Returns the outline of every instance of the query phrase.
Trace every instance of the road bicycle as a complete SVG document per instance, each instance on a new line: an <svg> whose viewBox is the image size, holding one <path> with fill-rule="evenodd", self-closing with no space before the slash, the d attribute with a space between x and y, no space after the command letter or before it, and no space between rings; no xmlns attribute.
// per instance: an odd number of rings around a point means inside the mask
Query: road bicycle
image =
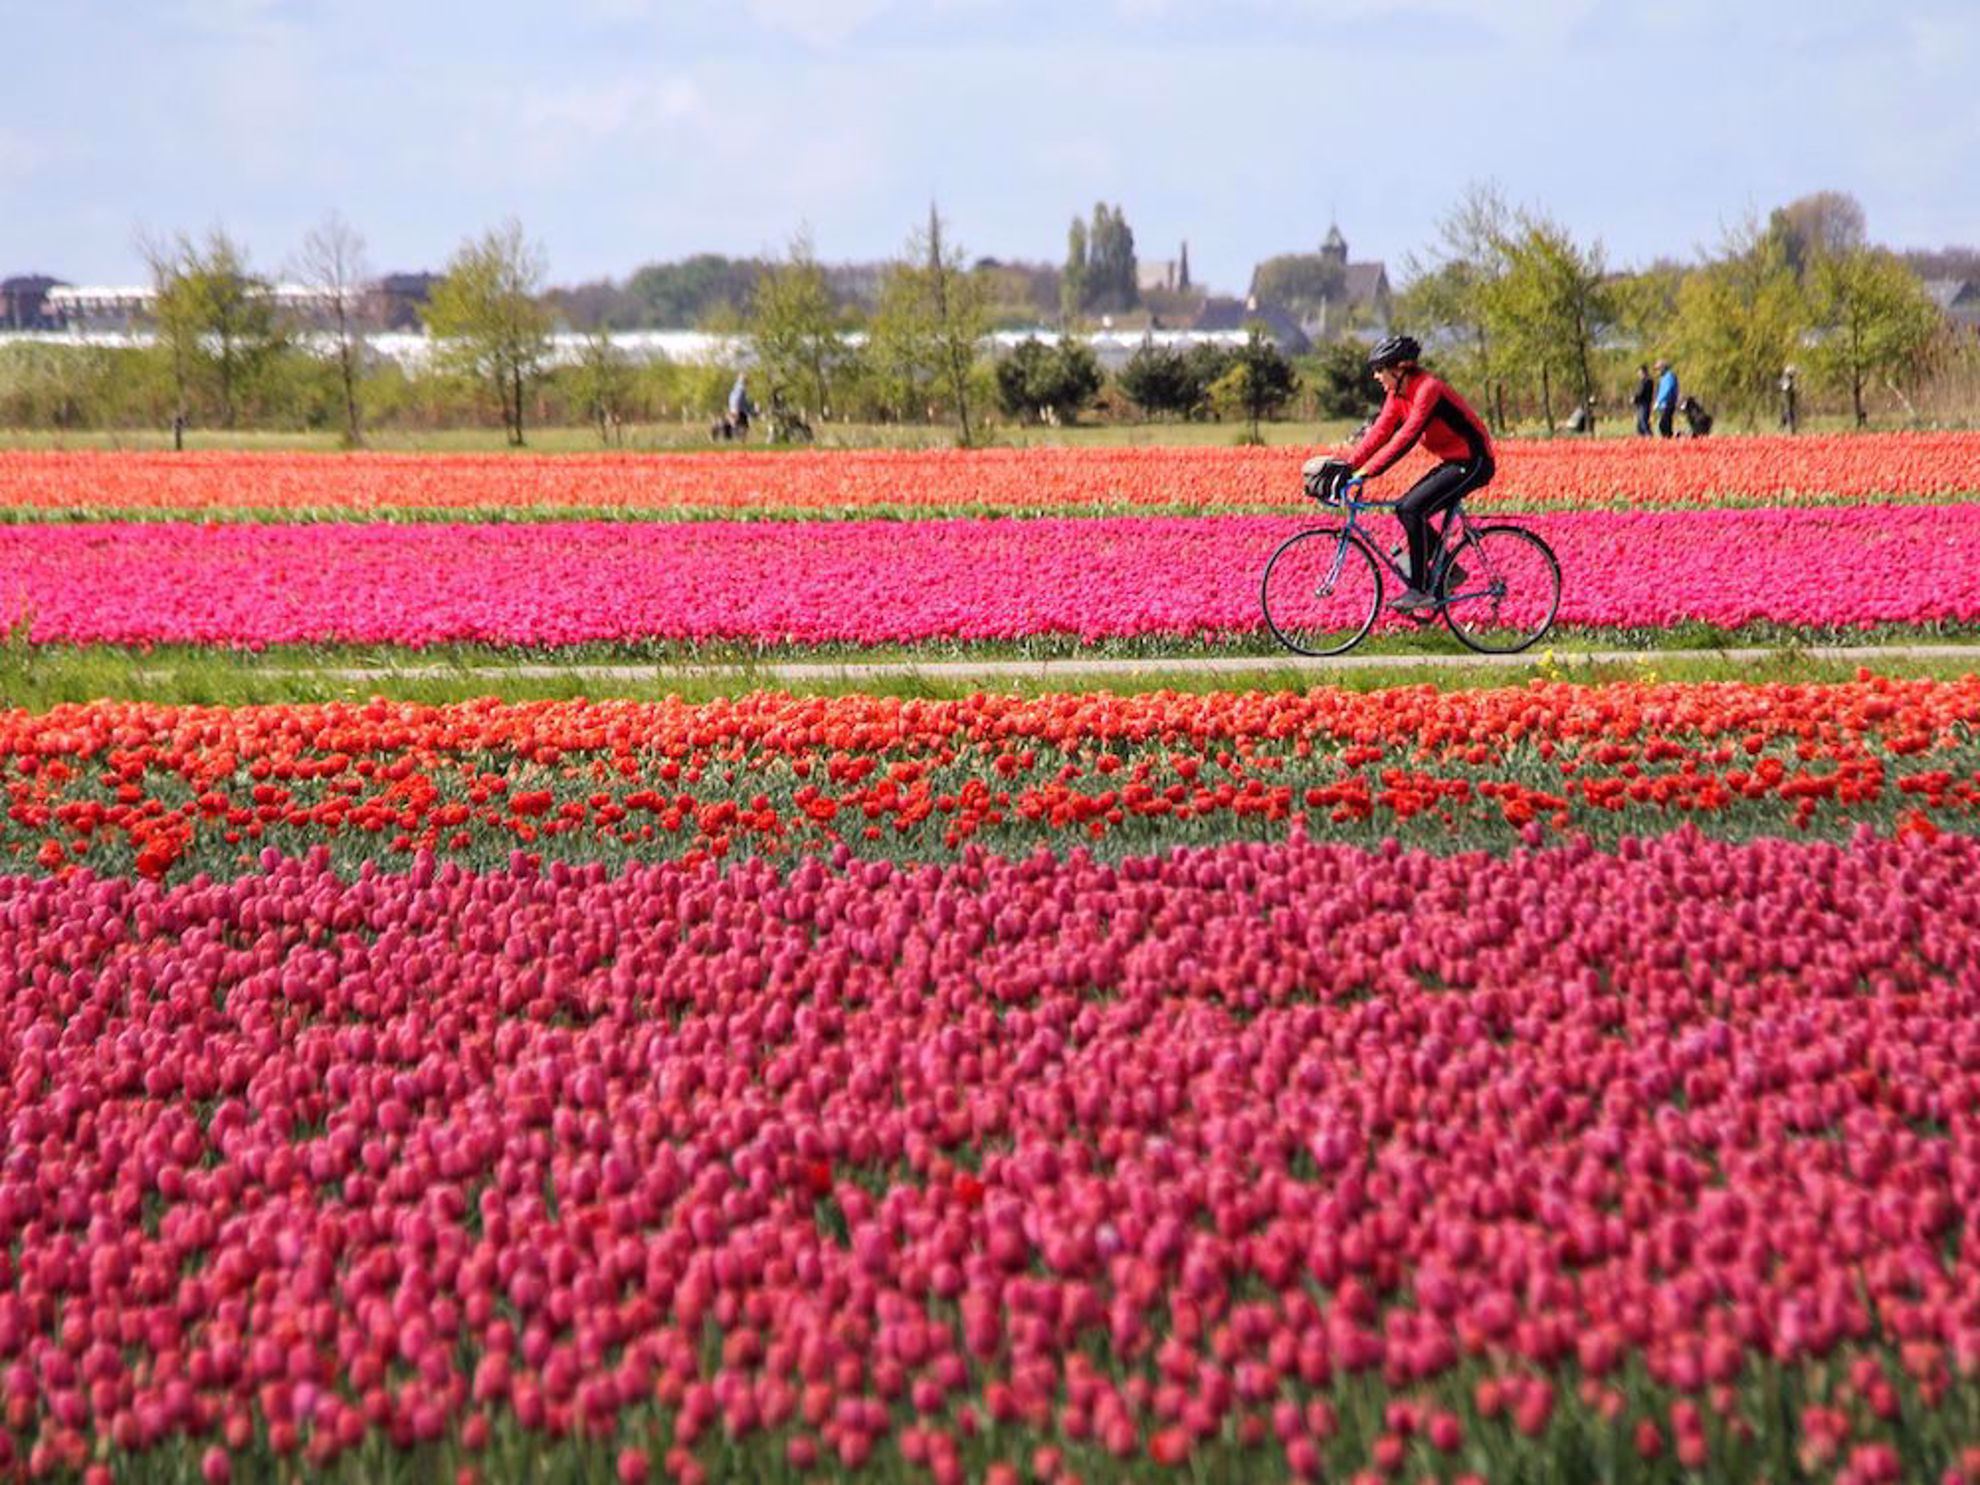
<svg viewBox="0 0 1980 1485"><path fill-rule="evenodd" d="M1397 502L1360 500L1361 480L1344 484L1338 502L1344 521L1298 532L1280 545L1266 565L1260 596L1268 628L1285 646L1299 654L1320 657L1341 655L1364 640L1384 608L1385 570L1407 589L1411 574L1396 555L1381 551L1360 516L1369 511L1394 509ZM1421 625L1440 615L1462 644L1482 653L1514 654L1535 644L1554 625L1562 582L1557 558L1540 537L1516 524L1477 524L1466 515L1461 498L1448 512L1426 590L1436 603L1408 616Z"/></svg>

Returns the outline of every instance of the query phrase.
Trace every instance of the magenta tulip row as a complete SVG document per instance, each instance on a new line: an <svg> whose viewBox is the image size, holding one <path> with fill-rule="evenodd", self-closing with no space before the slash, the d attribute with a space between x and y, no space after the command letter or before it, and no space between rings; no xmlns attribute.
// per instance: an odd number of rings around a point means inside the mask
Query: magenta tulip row
<svg viewBox="0 0 1980 1485"><path fill-rule="evenodd" d="M665 1402L674 1446L788 1433L792 1453L856 1463L908 1425L952 1430L964 1412L1140 1457L1235 1433L1302 1471L1329 1445L1323 1389L1351 1374L1380 1379L1397 1399L1429 1396L1460 1367L1518 1380L1519 1429L1544 1432L1555 1379L1642 1380L1778 1431L1775 1403L1727 1390L1762 1367L1791 1369L1864 1440L1895 1438L1873 1401L1903 1387L1912 1449L1954 1457L1958 1415L1935 1410L1980 1357L1980 1249L1952 1239L1980 1218L1980 845L1971 839L1718 845L1687 832L1601 854L1584 847L1454 859L1298 843L1211 849L1106 867L1079 856L902 868L883 863L529 869L337 878L316 858L223 884L0 878L0 1113L10 1152L0 1171L0 1353L11 1416L28 1435L141 1449L181 1435L252 1436L326 1460L376 1431L411 1442L506 1424L600 1434Z"/></svg>
<svg viewBox="0 0 1980 1485"><path fill-rule="evenodd" d="M538 645L607 641L732 639L795 644L1163 634L1240 635L1260 631L1259 576L1275 546L1304 519L1292 511L1283 517L929 520L921 522L286 526L158 524L24 525L0 528L0 603L41 641L244 643L331 641L425 645L456 640ZM1960 505L1555 513L1529 520L1558 552L1566 580L1558 620L1565 625L1655 627L1696 620L1728 628L1756 621L1830 628L1980 619L1980 505ZM1385 546L1395 541L1395 523L1381 516L1373 529Z"/></svg>

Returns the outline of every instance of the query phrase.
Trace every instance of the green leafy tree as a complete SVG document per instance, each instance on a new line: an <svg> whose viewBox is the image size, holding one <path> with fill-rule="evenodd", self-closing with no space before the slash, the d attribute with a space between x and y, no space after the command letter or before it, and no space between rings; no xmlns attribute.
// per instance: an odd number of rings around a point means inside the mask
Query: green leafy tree
<svg viewBox="0 0 1980 1485"><path fill-rule="evenodd" d="M159 338L171 357L181 416L188 415L188 389L199 380L210 383L223 427L235 428L244 394L285 344L268 281L250 270L244 249L222 229L214 229L203 244L181 232L167 248L148 248L156 293L154 312Z"/></svg>
<svg viewBox="0 0 1980 1485"><path fill-rule="evenodd" d="M1069 236L1068 260L1062 280L1064 303L1072 305L1074 311L1099 314L1121 312L1135 308L1139 302L1137 264L1133 235L1119 206L1096 203L1089 226L1083 226L1076 218Z"/></svg>
<svg viewBox="0 0 1980 1485"><path fill-rule="evenodd" d="M1866 218L1862 207L1850 194L1832 191L1823 191L1799 198L1770 213L1766 234L1777 243L1790 269L1803 280L1819 258L1852 255L1866 246Z"/></svg>
<svg viewBox="0 0 1980 1485"><path fill-rule="evenodd" d="M1070 329L1084 310L1087 288L1088 258L1088 237L1085 223L1076 216L1069 227L1067 259L1061 276L1060 295L1060 315L1062 326Z"/></svg>
<svg viewBox="0 0 1980 1485"><path fill-rule="evenodd" d="M1667 343L1676 317L1679 291L1686 274L1685 269L1675 263L1659 262L1646 269L1611 276L1608 287L1618 333L1636 346L1645 347Z"/></svg>
<svg viewBox="0 0 1980 1485"><path fill-rule="evenodd" d="M549 316L539 300L544 270L541 248L527 241L520 223L512 218L477 239L464 242L450 260L443 278L433 288L424 316L437 364L450 373L491 387L496 393L510 444L523 445L525 393L530 382L541 373L549 353Z"/></svg>
<svg viewBox="0 0 1980 1485"><path fill-rule="evenodd" d="M1248 441L1260 442L1259 423L1279 413L1298 391L1300 381L1293 365L1267 336L1266 327L1256 320L1247 326L1247 340L1233 353L1228 369L1208 391L1213 404L1223 410L1246 417Z"/></svg>
<svg viewBox="0 0 1980 1485"><path fill-rule="evenodd" d="M965 270L963 249L946 241L940 214L932 204L927 224L910 235L906 258L887 266L869 338L869 363L890 397L909 414L935 400L944 404L957 419L960 441L966 445L974 441L971 407L975 391L974 369L987 332L987 297L982 281Z"/></svg>
<svg viewBox="0 0 1980 1485"><path fill-rule="evenodd" d="M1554 427L1553 389L1572 387L1578 400L1592 401L1595 394L1593 349L1597 338L1609 329L1615 317L1599 245L1581 248L1561 226L1537 214L1523 214L1498 243L1503 270L1493 278L1482 299L1506 361L1539 381L1544 421L1550 434Z"/></svg>
<svg viewBox="0 0 1980 1485"><path fill-rule="evenodd" d="M573 400L593 424L603 445L621 439L625 412L633 394L635 375L632 365L603 329L597 329L585 335L570 381Z"/></svg>
<svg viewBox="0 0 1980 1485"><path fill-rule="evenodd" d="M1679 291L1677 315L1672 329L1681 381L1689 387L1707 389L1751 427L1775 399L1782 367L1791 361L1808 322L1805 300L1781 241L1751 224L1730 234L1719 257L1686 275Z"/></svg>
<svg viewBox="0 0 1980 1485"><path fill-rule="evenodd" d="M1316 410L1321 417L1365 420L1380 410L1380 391L1368 369L1366 352L1361 346L1350 342L1334 342L1319 347L1309 359L1312 386L1316 395Z"/></svg>
<svg viewBox="0 0 1980 1485"><path fill-rule="evenodd" d="M701 328L717 311L726 310L731 317L740 314L764 269L760 262L704 253L680 261L644 265L634 272L625 290L636 320L624 328Z"/></svg>
<svg viewBox="0 0 1980 1485"><path fill-rule="evenodd" d="M1497 329L1491 308L1495 286L1506 270L1504 244L1516 227L1512 213L1495 184L1473 184L1437 225L1437 241L1425 259L1410 255L1405 261L1406 287L1396 302L1396 323L1413 326L1421 336L1442 331L1451 343L1451 376L1472 382L1486 393L1485 414L1497 431L1504 431Z"/></svg>
<svg viewBox="0 0 1980 1485"><path fill-rule="evenodd" d="M1092 401L1104 385L1104 376L1092 347L1068 336L1050 347L1035 337L1029 337L996 363L995 379L1000 407L1009 415L1022 418L1048 417L1056 423L1074 422L1080 409Z"/></svg>
<svg viewBox="0 0 1980 1485"><path fill-rule="evenodd" d="M1183 352L1172 347L1158 346L1146 338L1119 371L1116 379L1122 393L1145 414L1158 417L1169 414L1188 416L1200 398L1201 388L1192 377Z"/></svg>
<svg viewBox="0 0 1980 1485"><path fill-rule="evenodd" d="M825 273L816 259L808 232L802 230L792 240L786 260L768 269L755 283L746 326L757 360L773 391L788 387L797 390L799 404L821 418L831 406L830 380L844 358L847 324L829 289Z"/></svg>
<svg viewBox="0 0 1980 1485"><path fill-rule="evenodd" d="M1839 252L1820 252L1813 258L1805 281L1815 341L1808 358L1823 383L1849 394L1856 427L1866 424L1865 387L1877 379L1895 388L1919 367L1936 333L1941 316L1918 278L1890 251L1859 247Z"/></svg>

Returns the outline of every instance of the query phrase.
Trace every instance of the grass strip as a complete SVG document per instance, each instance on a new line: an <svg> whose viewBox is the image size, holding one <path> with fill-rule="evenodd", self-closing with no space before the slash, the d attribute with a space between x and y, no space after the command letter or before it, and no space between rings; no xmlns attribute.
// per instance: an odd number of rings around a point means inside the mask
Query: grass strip
<svg viewBox="0 0 1980 1485"><path fill-rule="evenodd" d="M1081 671L1074 660L1049 675L956 676L912 667L930 656L908 656L901 671L782 676L769 658L704 661L691 668L654 663L649 675L636 674L637 661L602 675L593 662L567 661L563 669L542 665L542 654L501 654L464 647L425 652L336 649L248 653L190 648L149 653L111 647L9 648L0 653L0 705L37 710L114 697L193 705L264 705L383 697L439 705L497 694L512 701L613 697L702 701L765 689L816 695L861 694L942 699L989 692L1026 696L1078 690L1132 694L1153 691L1302 690L1326 684L1361 693L1408 685L1463 690L1563 680L1592 684L1637 681L1824 683L1850 680L1863 668L1894 676L1952 679L1980 670L1980 644L1970 657L1886 655L1869 649L1860 660L1820 658L1790 644L1757 661L1711 649L1665 649L1633 662L1590 660L1563 648L1537 650L1519 664L1474 666L1453 652L1450 664L1403 663L1342 668L1294 664L1237 672L1176 666L1157 656L1131 671Z"/></svg>

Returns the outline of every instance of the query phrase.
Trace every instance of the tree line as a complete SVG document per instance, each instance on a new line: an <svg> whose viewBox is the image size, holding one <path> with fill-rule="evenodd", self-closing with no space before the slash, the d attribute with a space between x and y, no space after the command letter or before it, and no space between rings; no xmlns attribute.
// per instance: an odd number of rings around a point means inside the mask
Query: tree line
<svg viewBox="0 0 1980 1485"><path fill-rule="evenodd" d="M599 328L587 335L576 358L552 359L551 333L559 315L542 251L513 219L459 244L421 312L432 353L413 369L378 356L367 341L378 320L362 236L334 215L310 233L290 272L315 292L311 324L283 311L243 246L221 230L143 242L156 293L154 343L142 348L13 344L0 349L0 424L46 427L200 426L335 429L357 445L370 427L490 423L520 445L537 423L591 424L610 443L629 425L719 412L736 368L632 360ZM1755 425L1767 415L1785 367L1799 367L1808 390L1861 423L1876 402L1917 418L1923 388L1955 383L1968 398L1978 383L1972 339L1955 336L1907 263L1867 241L1861 207L1836 192L1801 199L1737 230L1702 264L1611 273L1599 243L1583 244L1541 212L1511 208L1493 187L1473 187L1441 221L1433 247L1409 261L1394 320L1424 338L1432 361L1471 395L1502 432L1533 426L1552 432L1580 407L1620 408L1640 362L1666 356L1720 410ZM1103 203L1071 228L1057 343L1033 339L993 363L985 347L1013 281L1005 266L970 260L933 206L895 258L874 272L866 308L848 302L843 281L800 230L780 260L756 265L737 305L714 323L749 345L755 397L781 399L816 420L949 424L964 442L979 437L986 417L1064 423L1081 417L1261 420L1287 414L1360 419L1374 404L1356 340L1332 341L1294 364L1255 328L1242 346L1144 347L1111 379L1075 331L1096 308L1132 304L1134 243L1120 208Z"/></svg>
<svg viewBox="0 0 1980 1485"><path fill-rule="evenodd" d="M1476 186L1440 221L1437 243L1407 264L1408 287L1397 300L1396 319L1422 333L1447 371L1481 396L1481 410L1502 428L1534 417L1551 433L1577 403L1593 410L1622 406L1639 364L1665 358L1678 366L1682 382L1751 428L1771 418L1788 371L1839 401L1859 427L1868 420L1871 398L1882 393L1916 415L1915 394L1949 370L1971 374L1974 346L1948 323L1915 271L1894 252L1868 243L1862 207L1841 192L1810 195L1732 229L1708 260L1693 266L1661 263L1639 272L1611 273L1599 242L1582 243L1542 212L1514 208L1491 186Z"/></svg>

